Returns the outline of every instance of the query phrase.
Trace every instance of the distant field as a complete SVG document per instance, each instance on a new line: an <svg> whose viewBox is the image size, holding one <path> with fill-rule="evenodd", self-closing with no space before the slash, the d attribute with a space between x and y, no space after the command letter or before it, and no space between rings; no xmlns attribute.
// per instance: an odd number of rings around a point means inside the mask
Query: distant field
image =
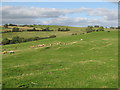
<svg viewBox="0 0 120 90"><path fill-rule="evenodd" d="M60 32L62 31L57 32L59 31L43 31L37 32L33 31L35 32L15 32L5 33L2 35L4 39L5 38L8 37L6 38L11 38L15 36L18 36L26 38L39 36L40 37L44 37L52 35L56 35L58 37L73 35L71 34L76 32L75 31L71 32L73 31ZM82 31L79 31L79 35L80 33Z"/></svg>
<svg viewBox="0 0 120 90"><path fill-rule="evenodd" d="M64 26L50 25L43 25L39 26L34 26L36 29L41 30L39 29L48 27L52 30L55 30L53 31L44 31L34 32L36 31L29 32L25 31L28 29L32 29L34 27L17 27L21 29L19 30L24 30L24 32L16 32L2 33L2 39L7 38L11 39L13 37L18 36L26 38L34 37L38 37L36 36L40 37L44 37L52 35L57 35L55 36L60 37L72 35L72 33L77 33L79 35L84 32L86 32L86 27L76 27ZM17 26L9 26L9 29L5 29L4 27L0 27L1 30L4 31L12 31L12 28ZM68 28L70 29L70 31L64 31L66 32L61 31L57 31L57 30L60 26L60 28L65 28L63 29ZM108 31L117 31L117 29L112 29L106 28L103 30ZM98 29L96 28L95 28L93 29Z"/></svg>
<svg viewBox="0 0 120 90"><path fill-rule="evenodd" d="M7 33L2 34L4 39L4 37L8 37L10 38L16 35L24 37L40 36L44 36L52 34L57 34L58 37L54 38L35 41L24 43L19 44L7 45L3 46L3 49L6 49L7 51L14 50L15 52L14 54L10 54L8 53L4 55L3 56L3 88L117 88L118 82L117 84L118 76L118 43L118 33L117 31L105 32L107 31L101 32L94 32L82 35L78 34L79 35L71 35L71 32L59 32L55 31L50 33L42 32L37 33L37 32ZM47 46L45 47L41 47L31 48L32 45L36 46L41 44L45 44ZM77 30L76 30L77 32L82 32ZM52 46L49 45L52 44Z"/></svg>
<svg viewBox="0 0 120 90"><path fill-rule="evenodd" d="M15 36L18 36L26 38L33 37L38 37L36 36L40 37L44 37L52 35L56 35L58 37L67 36L73 34L71 33L76 33L81 34L79 33L85 32L85 28L75 27L61 26L47 25L49 26L45 25L40 25L42 26L34 26L36 29L41 30L39 29L48 27L53 30L55 31L46 31L34 32L36 31L32 32L28 32L26 31L27 29L31 29L34 27L17 27L21 29L20 30L26 30L24 32L16 32L2 33L2 38L4 39L5 38L9 38L10 39ZM59 31L56 30L60 27L61 28L65 28L63 29L68 28L70 29L70 31L63 32ZM7 31L5 30L9 31L10 30L11 31L13 27L9 26L9 29L3 29L3 31ZM14 27L16 27L15 25Z"/></svg>
<svg viewBox="0 0 120 90"><path fill-rule="evenodd" d="M41 26L37 25L35 27L34 25L35 28L40 30L40 29L49 27L49 28L53 30L57 30L59 28L65 28L63 29L68 28L70 28L72 31L74 29L76 31L81 30L87 27L76 27L64 26L50 25L39 25ZM13 27L17 27L21 29L19 30L23 30L32 29L33 27L23 26L25 27L15 26L9 26L8 29L3 27L0 27L0 29L3 29L3 31L8 30L12 30Z"/></svg>

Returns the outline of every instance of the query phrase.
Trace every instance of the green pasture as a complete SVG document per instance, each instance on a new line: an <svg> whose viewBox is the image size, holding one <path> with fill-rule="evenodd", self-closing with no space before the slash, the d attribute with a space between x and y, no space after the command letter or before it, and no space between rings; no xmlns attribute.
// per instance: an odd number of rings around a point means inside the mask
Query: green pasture
<svg viewBox="0 0 120 90"><path fill-rule="evenodd" d="M47 32L49 33L42 32L36 33L38 32L29 32L29 34L26 34L26 32L18 33L8 33L10 34L5 33L3 37L8 37L10 38L15 35L19 35L24 37L28 37L37 35L44 36L51 34L58 34L56 38L53 38L35 41L17 44L6 45L1 48L5 49L9 52L7 54L3 54L2 56L3 58L2 63L3 61L3 88L117 88L118 82L118 33L117 31L105 32L107 31L99 32L95 32L79 35L81 34L75 35L71 35L70 32L59 32L59 34L54 32ZM9 51L14 49L15 53L10 55ZM45 47L37 47L37 45L42 45L40 44L45 44ZM31 48L31 46L35 46L35 48ZM52 46L49 45L52 44Z"/></svg>

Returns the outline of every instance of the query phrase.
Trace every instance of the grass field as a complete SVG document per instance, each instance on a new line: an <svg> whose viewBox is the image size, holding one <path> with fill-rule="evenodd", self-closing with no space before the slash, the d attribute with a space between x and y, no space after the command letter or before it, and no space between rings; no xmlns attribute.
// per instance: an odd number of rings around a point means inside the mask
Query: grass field
<svg viewBox="0 0 120 90"><path fill-rule="evenodd" d="M109 32L103 31L105 32L94 32L82 35L67 35L61 32L56 38L48 39L41 40L24 43L19 44L7 45L3 46L3 49L5 49L8 51L13 50L16 52L13 54L7 54L3 55L3 88L116 88L118 84L117 79L118 81L118 33L117 31L113 31ZM44 44L47 46L45 47L40 47L32 48L29 46L35 46L40 44ZM39 35L34 32L33 31L31 35ZM21 35L19 32L19 35L25 36L24 31ZM4 37L9 37L11 38L9 33L9 35L3 36ZM58 42L62 42L59 45ZM50 47L49 44L53 44ZM41 32L44 33L47 35L45 32ZM13 32L12 34L11 36L13 36ZM54 33L56 32L51 32ZM43 35L45 34L40 34ZM84 40L79 40L82 39Z"/></svg>
<svg viewBox="0 0 120 90"><path fill-rule="evenodd" d="M28 29L32 29L34 27L17 27L21 30L24 30L24 32L15 32L3 33L2 35L2 39L6 38L11 39L13 37L18 36L26 38L35 37L46 37L52 35L56 35L58 37L68 36L74 34L72 33L77 33L79 35L84 32L86 32L85 29L87 27L76 27L64 26L50 25L43 25L37 26L38 25L34 26L36 29L40 30L42 28L47 28L48 26L51 30L55 30L53 31L48 31L34 32L36 31L29 32L25 31ZM12 31L12 28L17 26L9 26L9 28L7 29L3 28L5 27L0 27L0 31ZM65 28L63 29L68 28L70 29L70 31L64 32L59 31L58 33L57 29L60 27L61 28ZM112 29L106 28L103 30L108 31L110 30L111 31L117 31L117 29ZM95 28L93 29L97 29L99 28ZM0 39L1 41L1 37Z"/></svg>
<svg viewBox="0 0 120 90"><path fill-rule="evenodd" d="M40 30L41 28L45 28L49 27L50 29L51 30L55 30L53 31L49 31L35 32L36 31L32 32L27 32L27 29L33 29L33 27L17 27L21 30L24 30L24 32L15 32L3 33L2 35L2 39L7 38L11 39L13 37L18 36L26 38L27 36L27 38L34 37L38 37L36 36L41 37L46 37L52 35L56 35L58 37L68 36L72 34L72 33L76 33L79 34L83 32L85 32L85 27L76 27L64 26L50 25L41 25L39 26L33 26L37 29ZM72 31L64 32L59 31L58 33L57 29L60 27L61 28L65 28L63 29L68 28ZM12 28L17 26L10 26L8 27L10 28L6 29L3 27L0 28L1 29L3 30L0 30L1 31L12 31Z"/></svg>

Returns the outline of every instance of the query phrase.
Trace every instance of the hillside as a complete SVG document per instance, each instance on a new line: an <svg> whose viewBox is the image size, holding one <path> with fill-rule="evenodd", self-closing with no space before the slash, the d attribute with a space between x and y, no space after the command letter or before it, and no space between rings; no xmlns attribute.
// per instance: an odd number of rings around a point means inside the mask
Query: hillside
<svg viewBox="0 0 120 90"><path fill-rule="evenodd" d="M11 39L13 37L18 36L26 38L34 37L38 37L36 36L40 37L44 37L52 35L56 35L58 37L68 36L73 34L76 33L79 35L87 31L86 30L87 27L74 27L66 26L52 25L33 25L32 27L28 26L9 26L8 28L4 28L3 25L0 29L0 31L4 32L5 31L12 31L12 28L17 27L22 31L24 32L14 32L2 33L2 39L7 38ZM37 32L33 31L31 32L27 32L28 29L32 29L35 28L39 30L41 30L41 28L46 28L49 27L49 29L54 30L54 31L49 32L51 31L43 31ZM68 28L71 30L66 32L60 31L58 33L58 30L57 32L58 28L63 28L63 29ZM117 29L114 29L104 28L105 31L117 31ZM97 30L99 28L93 28Z"/></svg>
<svg viewBox="0 0 120 90"><path fill-rule="evenodd" d="M80 34L76 35L72 35L68 32L59 32L55 31L50 33L54 34L52 33L58 34L59 37L54 38L35 41L17 44L6 45L2 47L4 48L2 49L6 49L8 52L12 50L16 52L14 54L6 53L8 54L3 54L3 87L6 88L116 88L117 86L118 72L116 71L118 67L117 68L118 60L118 36L117 38L118 33L117 31L105 32L107 31L101 32L94 32L80 35ZM26 33L28 32L15 32L14 34L17 35L29 37ZM2 35L7 35L2 37L9 37L13 36L13 32L11 35L5 33ZM44 33L45 33L46 36L50 32L39 32L40 37ZM34 32L29 32L30 36L32 35L36 35L39 33ZM42 47L38 47L38 45L42 45L46 45Z"/></svg>

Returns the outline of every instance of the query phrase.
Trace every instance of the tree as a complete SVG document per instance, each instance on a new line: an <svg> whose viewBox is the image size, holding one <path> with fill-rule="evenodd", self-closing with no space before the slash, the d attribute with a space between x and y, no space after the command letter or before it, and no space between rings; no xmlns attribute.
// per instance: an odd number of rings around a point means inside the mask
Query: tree
<svg viewBox="0 0 120 90"><path fill-rule="evenodd" d="M19 37L20 36L17 36L13 37L10 43L13 44L23 42L24 39Z"/></svg>
<svg viewBox="0 0 120 90"><path fill-rule="evenodd" d="M2 43L3 45L10 44L10 40L7 38L6 38L2 40Z"/></svg>
<svg viewBox="0 0 120 90"><path fill-rule="evenodd" d="M114 27L110 27L110 29L116 29Z"/></svg>
<svg viewBox="0 0 120 90"><path fill-rule="evenodd" d="M8 24L6 24L5 23L4 28L8 28Z"/></svg>
<svg viewBox="0 0 120 90"><path fill-rule="evenodd" d="M99 27L99 25L95 25L94 27Z"/></svg>
<svg viewBox="0 0 120 90"><path fill-rule="evenodd" d="M93 31L93 27L91 26L89 26L86 28L86 32L89 33Z"/></svg>
<svg viewBox="0 0 120 90"><path fill-rule="evenodd" d="M29 25L29 27L34 27L34 25Z"/></svg>
<svg viewBox="0 0 120 90"><path fill-rule="evenodd" d="M19 32L19 28L15 27L12 29L12 32Z"/></svg>
<svg viewBox="0 0 120 90"><path fill-rule="evenodd" d="M119 26L115 29L120 29L120 26Z"/></svg>
<svg viewBox="0 0 120 90"><path fill-rule="evenodd" d="M40 40L42 38L38 37L34 37L33 40Z"/></svg>
<svg viewBox="0 0 120 90"><path fill-rule="evenodd" d="M70 29L68 28L66 28L66 31L70 31Z"/></svg>
<svg viewBox="0 0 120 90"><path fill-rule="evenodd" d="M13 24L9 24L9 26L18 26L14 24Z"/></svg>
<svg viewBox="0 0 120 90"><path fill-rule="evenodd" d="M64 31L64 29L63 27L61 31Z"/></svg>
<svg viewBox="0 0 120 90"><path fill-rule="evenodd" d="M92 28L94 27L92 26L87 26Z"/></svg>
<svg viewBox="0 0 120 90"><path fill-rule="evenodd" d="M34 38L30 37L32 38L25 39L28 41L34 41Z"/></svg>
<svg viewBox="0 0 120 90"><path fill-rule="evenodd" d="M104 27L102 26L101 25L98 29L98 31L104 31Z"/></svg>
<svg viewBox="0 0 120 90"><path fill-rule="evenodd" d="M50 30L48 26L46 29L46 31L49 31Z"/></svg>
<svg viewBox="0 0 120 90"><path fill-rule="evenodd" d="M58 28L58 31L61 31L61 28Z"/></svg>
<svg viewBox="0 0 120 90"><path fill-rule="evenodd" d="M31 29L34 31L36 31L36 28Z"/></svg>
<svg viewBox="0 0 120 90"><path fill-rule="evenodd" d="M49 36L49 38L55 38L56 36L57 35L53 35Z"/></svg>

